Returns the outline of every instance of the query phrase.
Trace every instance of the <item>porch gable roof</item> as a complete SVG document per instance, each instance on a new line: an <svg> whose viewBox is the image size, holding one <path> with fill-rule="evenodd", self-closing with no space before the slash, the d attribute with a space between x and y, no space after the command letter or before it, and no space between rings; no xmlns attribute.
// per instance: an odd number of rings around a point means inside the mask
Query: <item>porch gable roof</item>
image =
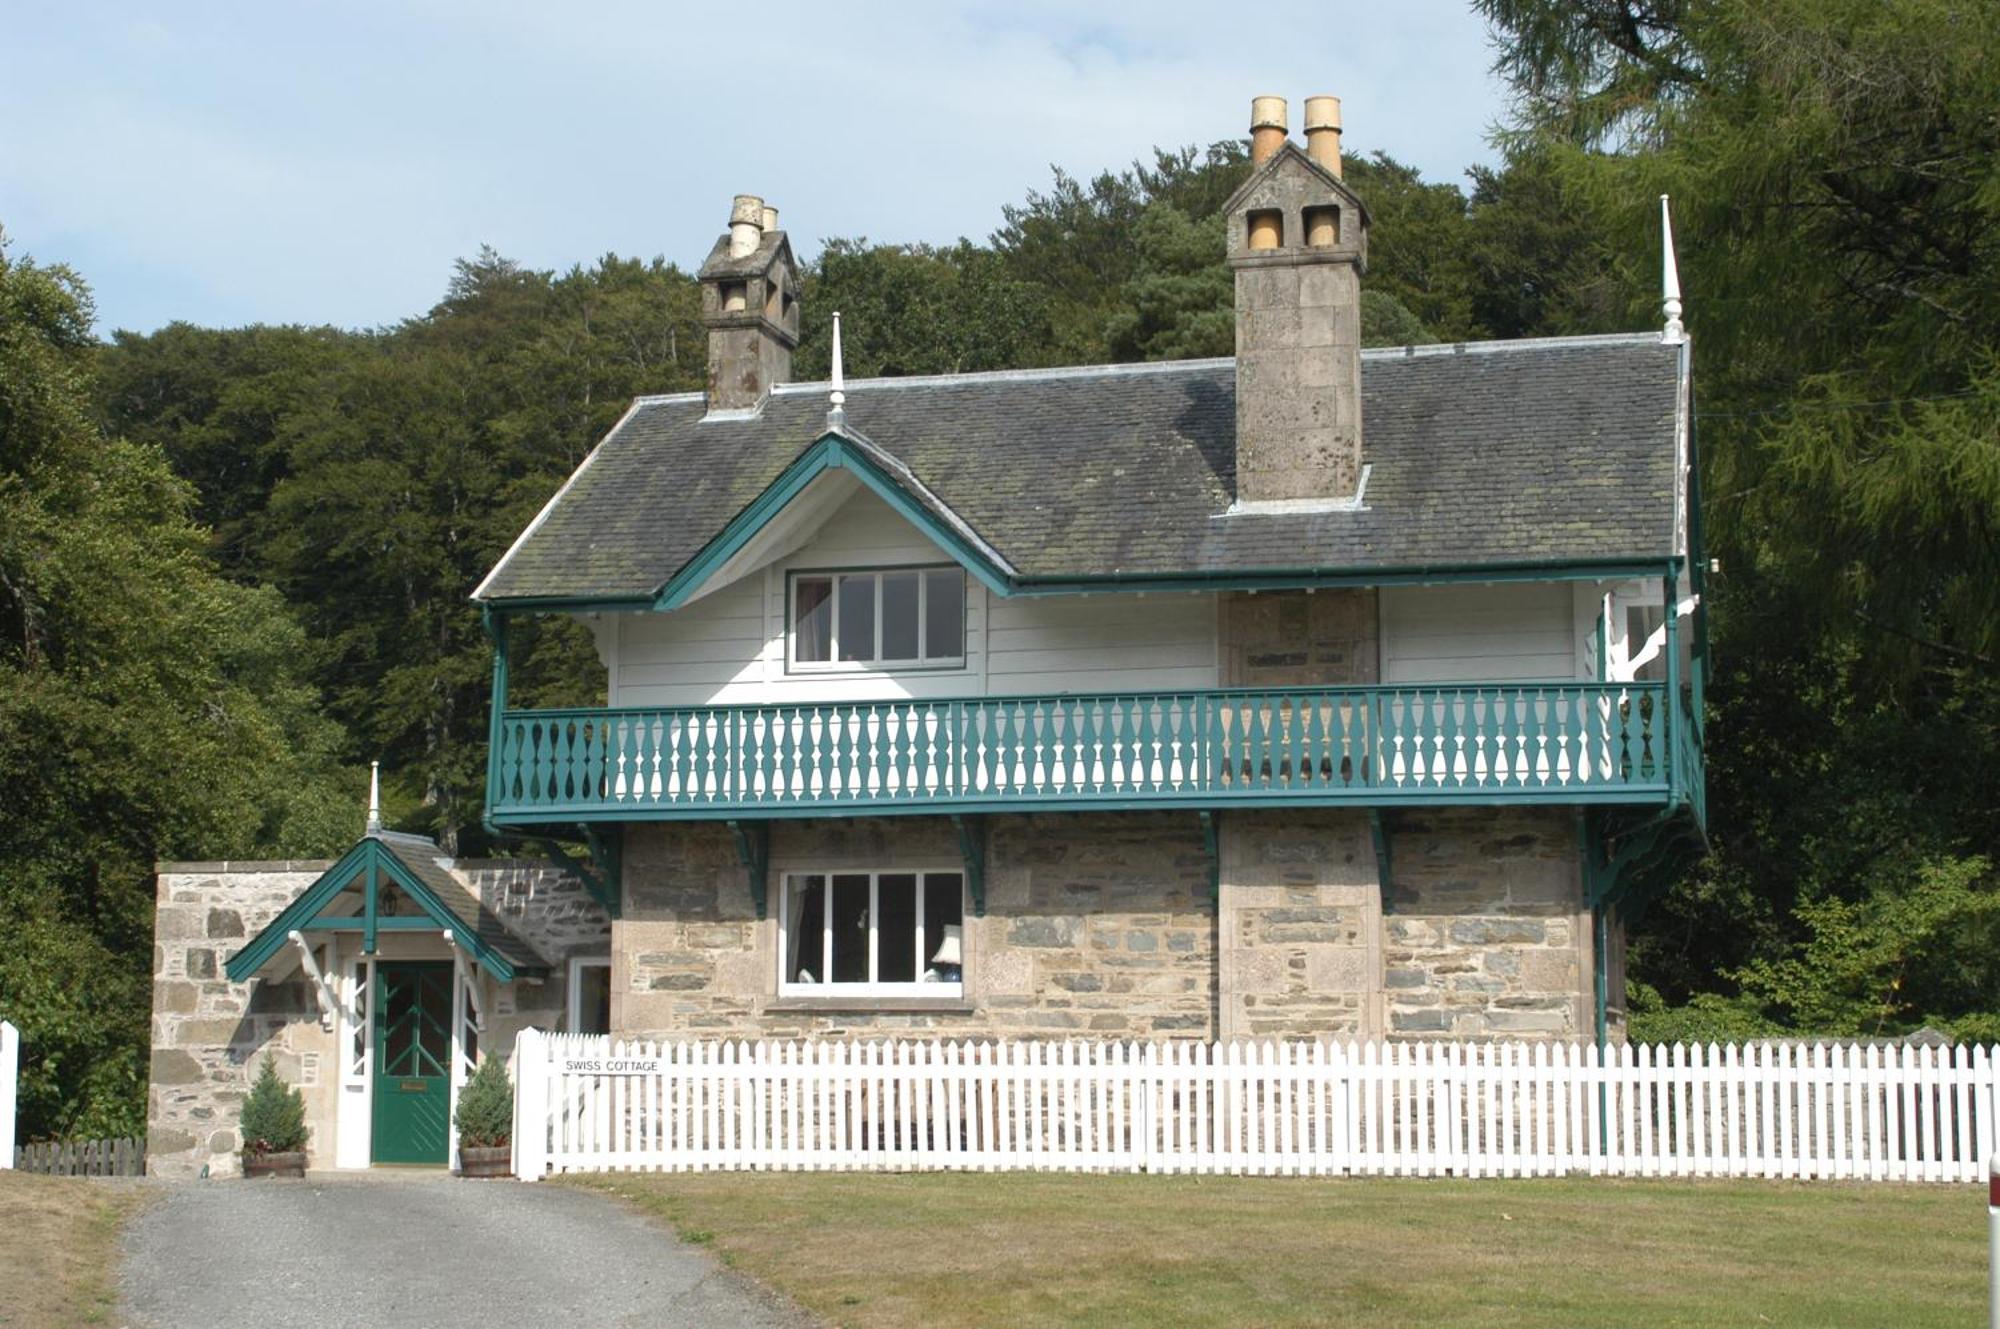
<svg viewBox="0 0 2000 1329"><path fill-rule="evenodd" d="M246 982L282 951L290 932L305 930L337 896L371 868L398 886L441 931L445 930L500 982L547 971L546 964L506 929L504 924L450 873L440 847L424 837L390 832L376 832L364 837L226 961L225 972L231 982Z"/></svg>

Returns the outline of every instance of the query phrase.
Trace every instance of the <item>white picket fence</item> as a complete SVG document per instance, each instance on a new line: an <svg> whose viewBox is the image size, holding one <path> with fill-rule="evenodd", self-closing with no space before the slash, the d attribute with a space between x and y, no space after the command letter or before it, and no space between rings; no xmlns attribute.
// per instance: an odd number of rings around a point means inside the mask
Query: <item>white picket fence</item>
<svg viewBox="0 0 2000 1329"><path fill-rule="evenodd" d="M19 1031L11 1022L0 1020L0 1169L10 1169L14 1166L18 1097L18 1077L20 1042Z"/></svg>
<svg viewBox="0 0 2000 1329"><path fill-rule="evenodd" d="M526 1031L516 1043L515 1173L531 1180L549 1171L995 1169L1285 1174L1524 1176L1567 1174L1977 1182L2000 1143L1995 1111L2000 1048L1763 1044L1608 1048L1546 1043L1154 1043L885 1041L634 1042Z"/></svg>

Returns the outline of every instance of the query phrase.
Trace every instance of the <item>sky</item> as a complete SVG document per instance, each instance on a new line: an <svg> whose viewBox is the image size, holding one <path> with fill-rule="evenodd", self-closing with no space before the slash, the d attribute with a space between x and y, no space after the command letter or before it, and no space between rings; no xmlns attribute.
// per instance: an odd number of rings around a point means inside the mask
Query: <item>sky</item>
<svg viewBox="0 0 2000 1329"><path fill-rule="evenodd" d="M1507 110L1483 24L1461 0L1247 6L1204 3L815 4L485 0L481 2L0 0L0 220L15 256L73 265L95 289L99 331L260 322L380 326L422 313L442 295L454 261L487 245L531 267L562 269L614 252L697 266L725 224L732 194L758 193L776 208L802 259L832 236L898 242L986 239L1007 205L1050 183L1052 166L1085 176L1167 147L1246 136L1250 97L1267 92L1291 99L1293 136L1302 141L1302 99L1321 92L1342 96L1347 152L1387 151L1432 179L1461 182L1466 166L1495 160L1488 136Z"/></svg>

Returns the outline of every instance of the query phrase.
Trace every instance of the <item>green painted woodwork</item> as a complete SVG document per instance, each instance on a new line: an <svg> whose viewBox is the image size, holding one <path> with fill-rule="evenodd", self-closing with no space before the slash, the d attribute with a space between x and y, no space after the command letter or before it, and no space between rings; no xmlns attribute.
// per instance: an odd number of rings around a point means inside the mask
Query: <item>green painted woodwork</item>
<svg viewBox="0 0 2000 1329"><path fill-rule="evenodd" d="M1012 569L999 562L963 529L940 519L932 510L912 497L906 485L916 481L890 474L864 447L831 431L804 452L661 589L654 607L668 611L686 603L715 571L735 555L823 472L845 469L953 558L996 595L1007 595Z"/></svg>
<svg viewBox="0 0 2000 1329"><path fill-rule="evenodd" d="M1670 725L1667 687L1658 683L1516 683L988 697L830 704L516 711L503 714L487 815L496 823L523 826L571 822L673 819L1182 807L1521 803L1663 805L1699 786L1701 755L1688 724Z"/></svg>
<svg viewBox="0 0 2000 1329"><path fill-rule="evenodd" d="M983 816L976 814L959 814L951 817L957 834L968 887L976 917L984 917L986 912L985 868L986 860L986 828Z"/></svg>
<svg viewBox="0 0 2000 1329"><path fill-rule="evenodd" d="M1383 810L1378 807L1369 809L1369 820L1372 843L1376 861L1381 912L1386 915L1394 912L1393 880L1391 844Z"/></svg>
<svg viewBox="0 0 2000 1329"><path fill-rule="evenodd" d="M418 931L437 934L441 930L438 921L427 917L404 916L398 917L378 917L374 925L377 931ZM365 918L350 916L321 916L303 924L302 931L363 932L367 926Z"/></svg>
<svg viewBox="0 0 2000 1329"><path fill-rule="evenodd" d="M439 962L377 962L374 999L375 1057L372 1114L372 1162L387 1164L445 1164L448 1160L453 965Z"/></svg>
<svg viewBox="0 0 2000 1329"><path fill-rule="evenodd" d="M453 912L380 841L365 837L226 961L225 970L230 982L246 982L286 944L290 931L305 931L321 918L329 903L359 877L367 882L366 902L376 901L385 878L401 889L422 911L429 929L452 929L457 940L497 982L512 982L516 975L514 963L479 936L476 928ZM402 929L403 922L377 916L373 927ZM360 922L366 938L369 926L367 902Z"/></svg>
<svg viewBox="0 0 2000 1329"><path fill-rule="evenodd" d="M769 827L767 822L732 820L727 823L735 837L739 858L745 869L757 919L762 920L767 917L769 872Z"/></svg>

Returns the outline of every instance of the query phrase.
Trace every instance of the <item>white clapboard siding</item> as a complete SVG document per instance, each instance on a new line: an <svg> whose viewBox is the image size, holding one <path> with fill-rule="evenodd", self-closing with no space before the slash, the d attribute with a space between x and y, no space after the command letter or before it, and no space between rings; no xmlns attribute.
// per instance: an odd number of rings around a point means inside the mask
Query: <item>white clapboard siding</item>
<svg viewBox="0 0 2000 1329"><path fill-rule="evenodd" d="M1380 601L1383 679L1389 683L1574 679L1578 676L1574 594L1567 583L1496 583L1382 589Z"/></svg>
<svg viewBox="0 0 2000 1329"><path fill-rule="evenodd" d="M966 603L966 653L963 667L787 674L785 633L789 574L798 570L940 565L951 558L869 491L861 491L842 504L808 542L767 569L757 569L673 612L621 614L599 634L609 663L611 704L629 707L860 701L988 695L1189 690L1217 685L1215 597L1201 594L993 598L968 575Z"/></svg>
<svg viewBox="0 0 2000 1329"><path fill-rule="evenodd" d="M1985 1160L1996 1151L1996 1048L1769 1044L1597 1048L1566 1043L827 1041L628 1041L525 1031L516 1042L516 1174L533 1180L553 1171L765 1169L945 1169L1509 1177L1571 1174L1966 1182L1984 1179Z"/></svg>

